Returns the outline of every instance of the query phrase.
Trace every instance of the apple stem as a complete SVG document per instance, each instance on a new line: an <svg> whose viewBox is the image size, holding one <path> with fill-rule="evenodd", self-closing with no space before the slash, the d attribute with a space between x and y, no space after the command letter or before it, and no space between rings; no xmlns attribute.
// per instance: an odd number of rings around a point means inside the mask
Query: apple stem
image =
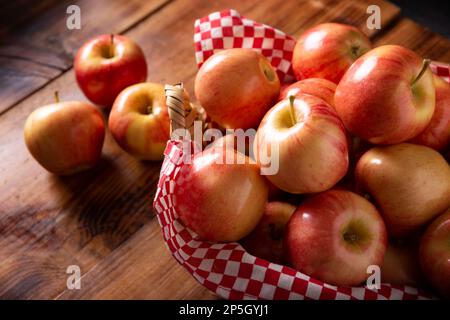
<svg viewBox="0 0 450 320"><path fill-rule="evenodd" d="M420 79L427 69L431 61L430 59L423 59L422 67L421 70L417 76L412 82L412 86L414 86Z"/></svg>
<svg viewBox="0 0 450 320"><path fill-rule="evenodd" d="M114 57L114 34L111 34L110 37L110 45L109 49L110 48L109 52L110 58Z"/></svg>
<svg viewBox="0 0 450 320"><path fill-rule="evenodd" d="M294 95L290 95L289 97L290 107L290 116L292 123L292 125L294 125L296 124L295 111L294 105L295 97Z"/></svg>
<svg viewBox="0 0 450 320"><path fill-rule="evenodd" d="M55 103L59 103L60 101L59 96L59 92L57 91L55 91L54 94Z"/></svg>

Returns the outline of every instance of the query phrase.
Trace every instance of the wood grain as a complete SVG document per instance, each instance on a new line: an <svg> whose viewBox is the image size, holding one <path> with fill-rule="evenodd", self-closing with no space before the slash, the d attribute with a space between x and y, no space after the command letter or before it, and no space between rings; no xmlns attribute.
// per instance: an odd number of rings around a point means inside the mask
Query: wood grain
<svg viewBox="0 0 450 320"><path fill-rule="evenodd" d="M76 86L73 69L62 72L56 79L37 67L40 63L30 63L28 72L38 72L49 79L43 87L0 116L0 262L0 298L59 298L63 299L82 298L112 299L117 298L179 298L202 299L215 297L196 282L170 255L163 242L151 205L161 164L140 162L125 154L107 134L101 163L94 169L71 177L59 178L47 173L30 157L23 143L22 130L26 118L30 112L40 106L53 102L53 90L59 90L61 100L86 100ZM322 0L300 1L272 0L268 1L246 0L218 1L182 0L168 3L125 33L140 44L145 52L149 67L149 81L168 83L183 81L192 95L196 68L193 51L192 37L194 20L213 11L233 7L245 16L275 26L296 37L308 27L321 22L338 21L365 27L367 5L374 1L328 1ZM398 19L399 9L384 1L376 0L382 8L383 29L367 32L378 44L397 42L421 50L422 46L429 49L430 54L445 60L448 50L449 40L430 34L425 39L407 34L410 27L417 33L428 32L407 19ZM66 267L74 264L80 266L83 275L81 291L66 291ZM126 9L120 9L121 15L125 15ZM41 61L48 59L43 52ZM55 65L65 62L62 57Z"/></svg>
<svg viewBox="0 0 450 320"><path fill-rule="evenodd" d="M71 67L77 48L88 39L98 34L107 33L122 33L171 0L152 0L148 1L132 0L98 0L94 1L84 0L75 1L65 0L49 5L31 6L25 0L24 10L29 19L20 19L17 26L9 30L4 27L0 43L0 114ZM79 6L81 11L81 30L69 30L66 26L66 8L73 3ZM5 8L11 17L16 15L12 12L21 10L17 4Z"/></svg>

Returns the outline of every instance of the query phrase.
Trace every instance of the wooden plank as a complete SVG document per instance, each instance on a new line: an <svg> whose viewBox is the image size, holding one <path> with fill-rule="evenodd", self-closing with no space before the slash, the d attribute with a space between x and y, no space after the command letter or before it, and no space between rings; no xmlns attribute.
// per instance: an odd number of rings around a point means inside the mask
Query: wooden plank
<svg viewBox="0 0 450 320"><path fill-rule="evenodd" d="M131 0L120 0L116 1L100 0L96 1L82 0L77 1L63 0L48 6L41 5L49 10L43 11L42 7L31 10L24 7L25 14L30 16L35 15L37 10L38 15L32 19L23 21L25 23L10 30L2 27L2 37L0 43L0 114L31 93L37 90L72 66L74 55L78 47L88 39L98 34L107 33L122 33L171 0L153 0L149 1ZM73 3L79 6L81 11L81 30L69 30L66 26L66 8ZM17 11L22 10L16 5L9 5ZM26 13L28 9L31 13Z"/></svg>
<svg viewBox="0 0 450 320"><path fill-rule="evenodd" d="M8 167L24 161L27 167L9 183L7 189L13 188L19 185L29 185L27 190L23 190L21 198L27 198L31 196L28 192L40 186L42 199L50 209L39 209L39 203L36 199L28 200L34 210L44 211L42 224L69 236L46 241L38 248L42 252L40 256L45 256L47 243L64 242L63 246L54 247L53 254L50 261L26 261L30 268L27 272L30 276L25 280L13 278L6 294L12 296L23 296L22 286L34 288L26 297L42 297L56 292L56 288L64 288L66 279L65 268L68 264L79 264L84 272L93 266L95 262L101 261L91 272L87 272L82 291L72 291L62 294L63 298L73 297L86 298L90 297L103 298L119 297L121 293L117 293L117 288L126 286L128 296L149 298L178 296L179 297L201 298L210 297L204 291L196 289L198 285L192 282L174 292L172 288L179 287L184 278L166 272L167 265L166 260L157 261L149 256L141 254L141 237L148 237L146 248L154 250L164 249L161 240L157 240L145 231L138 231L144 235L134 237L126 242L128 249L119 249L119 256L125 255L131 263L150 265L138 274L126 271L132 267L124 266L124 277L115 277L104 282L100 274L109 274L108 267L118 258L115 251L107 255L125 236L105 247L104 243L108 236L103 233L98 234L96 238L91 234L83 238L83 248L76 244L81 241L78 234L79 222L66 216L73 216L74 206L70 195L55 196L54 191L62 187L54 184L54 179L43 173L35 163L29 160L28 154L17 154L9 157L11 162ZM206 5L199 1L195 2L181 1L168 6L129 32L129 35L141 43L149 61L150 81L174 83L181 80L185 82L192 94L194 75L196 71L192 48L192 28L195 18L225 7L217 2ZM316 7L315 2L287 3L282 0L262 3L234 1L230 5L246 16L284 29L288 33L297 34L311 25L334 18L339 20L340 15L354 7L351 1L345 6L338 2L338 13L321 15L324 7ZM74 88L73 71L66 74L4 115L7 120L0 119L0 133L2 123L9 123L20 118L24 121L26 114L38 105L51 101L52 91L57 88L62 88L61 97L68 99L83 99L82 95ZM105 155L111 162L113 167L120 168L125 176L133 175L138 184L143 179L141 169L134 167L135 161L119 151L109 139L105 146ZM80 191L87 185L92 186L86 193L94 192L99 189L111 190L110 182L118 179L114 170L110 181L100 182L111 174L108 169L98 168L92 173L71 182ZM49 292L48 274L41 270L30 267L39 264L52 265L51 284L53 291ZM153 273L158 277L165 274L162 278L164 285L155 294L153 281L139 281L143 278L154 279ZM357 25L365 23L365 10L353 16L355 20L347 20ZM278 18L297 11L295 23L286 24L286 20ZM95 198L88 198L81 201L84 205L79 212L90 209ZM41 277L45 277L46 289L31 284ZM187 275L185 271L173 261L173 273ZM87 229L102 228L103 224L96 220L88 224ZM29 252L28 244L26 240L22 248L13 248L14 252ZM146 193L152 195L154 190L154 184L142 186ZM4 142L11 141L9 137L19 135L5 130ZM95 207L98 215L108 216L106 209ZM118 182L116 187L127 191L131 186ZM114 203L115 195L105 196L105 203ZM50 216L55 215L54 211L58 211L59 221L48 220ZM46 238L49 228L39 232L39 237ZM98 258L90 256L89 251L101 252ZM155 220L144 221L157 229ZM143 211L150 216L150 203L145 203L148 207ZM20 207L19 200L11 204L11 208ZM122 217L125 213L121 209L113 213ZM266 15L277 8L278 15ZM33 226L34 221L30 219L25 225ZM36 172L35 177L29 177L29 172ZM172 259L166 250L166 258ZM123 218L125 223L131 218ZM5 199L13 195L6 194ZM4 273L10 277L7 269ZM97 174L97 169L103 172ZM51 261L57 261L56 266Z"/></svg>
<svg viewBox="0 0 450 320"><path fill-rule="evenodd" d="M97 265L81 279L81 290L66 290L56 299L193 299L211 299L217 297L198 283L193 277L177 264L176 260L170 255L164 244L158 223L152 223L146 225L131 238Z"/></svg>

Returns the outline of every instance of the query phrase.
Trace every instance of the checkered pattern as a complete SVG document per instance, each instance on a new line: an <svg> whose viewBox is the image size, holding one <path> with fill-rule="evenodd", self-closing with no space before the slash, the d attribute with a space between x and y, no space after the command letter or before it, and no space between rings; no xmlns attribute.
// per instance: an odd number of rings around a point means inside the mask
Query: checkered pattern
<svg viewBox="0 0 450 320"><path fill-rule="evenodd" d="M168 141L154 205L167 247L179 263L190 272L198 282L225 299L308 299L359 300L390 299L397 300L430 299L431 295L412 287L382 284L380 290L372 290L365 287L337 287L324 283L286 266L272 263L249 254L237 243L213 243L201 241L195 233L183 226L178 217L177 209L174 199L174 189L183 187L183 181L179 173L186 160L183 150L193 149L192 141ZM196 33L194 38L198 65L213 54L215 50L234 47L246 47L258 49L269 58L283 81L288 81L292 75L290 59L294 45L292 38L277 30L241 17L235 10L230 10L214 13L195 22ZM433 72L449 82L450 66L434 61L431 66ZM266 42L265 38L273 41ZM284 52L278 53L284 48Z"/></svg>
<svg viewBox="0 0 450 320"><path fill-rule="evenodd" d="M238 48L251 48L256 50L268 58L272 65L276 70L281 82L291 82L295 79L291 65L292 56L295 45L295 40L281 31L268 26L243 17L235 10L226 10L219 12L215 12L195 21L195 30L194 39L196 60L199 67L207 59L214 53L223 49Z"/></svg>
<svg viewBox="0 0 450 320"><path fill-rule="evenodd" d="M338 287L326 284L288 267L270 262L251 255L244 250L242 246L237 243L213 243L201 241L195 233L187 228L180 222L174 199L174 188L180 187L183 182L178 179L180 170L185 160L183 152L190 141L169 141L166 149L154 205L167 247L178 262L186 268L198 282L225 299L337 299L341 300L370 299L394 299L398 300L417 299L428 299L433 297L413 287L383 284L379 290L372 290L365 287Z"/></svg>

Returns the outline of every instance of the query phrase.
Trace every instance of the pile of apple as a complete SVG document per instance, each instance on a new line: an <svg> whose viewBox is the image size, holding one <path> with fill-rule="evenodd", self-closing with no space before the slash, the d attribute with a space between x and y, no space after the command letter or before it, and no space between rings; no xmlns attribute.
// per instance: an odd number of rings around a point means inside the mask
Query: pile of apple
<svg viewBox="0 0 450 320"><path fill-rule="evenodd" d="M215 242L239 241L250 253L273 262L283 263L324 282L340 286L363 286L373 266L380 266L382 282L425 287L430 284L441 296L450 296L450 167L443 155L450 147L450 85L431 73L429 62L407 48L395 45L385 45L373 49L369 39L355 27L327 22L307 30L296 43L292 63L294 72L299 82L282 87L276 73L266 58L251 49L236 49L224 50L213 55L201 67L195 79L195 96L215 124L227 129L257 129L253 145L253 163L250 153L233 149L236 136L228 135L212 143L209 148L194 155L192 163L184 165L180 170L174 199L180 219L202 239ZM275 174L261 176L261 168L267 165L266 158L276 147L279 167ZM237 164L226 164L225 159L235 159Z"/></svg>
<svg viewBox="0 0 450 320"><path fill-rule="evenodd" d="M76 79L85 96L100 107L81 101L70 101L60 102L57 93L55 103L41 107L33 111L27 119L24 131L25 142L32 156L47 170L58 175L69 175L92 167L100 160L105 134L105 124L104 117L110 109L108 124L112 136L122 149L139 159L148 160L162 160L165 147L170 135L168 110L165 104L164 86L161 84L144 82L147 77L147 64L141 48L129 38L119 35L100 35L88 41L77 52L74 63Z"/></svg>

